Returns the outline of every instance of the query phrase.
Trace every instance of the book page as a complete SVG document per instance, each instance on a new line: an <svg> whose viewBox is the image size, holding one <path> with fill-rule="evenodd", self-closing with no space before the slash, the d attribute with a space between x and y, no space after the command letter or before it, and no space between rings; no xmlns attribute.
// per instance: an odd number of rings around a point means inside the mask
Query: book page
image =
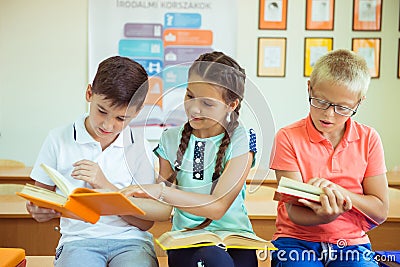
<svg viewBox="0 0 400 267"><path fill-rule="evenodd" d="M67 201L66 197L59 195L53 191L33 185L29 184L26 184L20 192L21 194L26 195L34 197L32 198L40 199L59 204L63 205ZM30 201L34 202L36 201L32 200Z"/></svg>
<svg viewBox="0 0 400 267"><path fill-rule="evenodd" d="M209 231L202 229L198 229L200 230L182 231L177 231L171 232L171 236L173 236L173 238L178 239L186 238L195 236L199 236L210 235L218 237L215 234Z"/></svg>
<svg viewBox="0 0 400 267"><path fill-rule="evenodd" d="M297 198L309 200L317 202L320 202L320 198L319 195L311 194L306 192L300 191L296 189L279 186L278 187L276 191L276 192L291 196L295 196ZM286 202L290 199L288 198L285 199L287 200L282 199L282 201ZM295 199L291 199L292 201L294 200L298 201Z"/></svg>
<svg viewBox="0 0 400 267"><path fill-rule="evenodd" d="M215 231L215 233L219 235L223 241L224 246L227 248L236 248L259 249L266 249L269 247L273 247L273 246L270 241L265 240L252 233L246 232L219 231Z"/></svg>
<svg viewBox="0 0 400 267"><path fill-rule="evenodd" d="M43 163L40 165L49 176L59 189L67 196L72 192L75 187L76 186L74 186L60 173L56 170L49 166Z"/></svg>
<svg viewBox="0 0 400 267"><path fill-rule="evenodd" d="M207 245L214 245L222 243L221 239L215 234L209 231L202 229L198 230L188 231L173 231L167 232L163 234L156 240L159 245L165 250L170 249L190 247L200 246Z"/></svg>
<svg viewBox="0 0 400 267"><path fill-rule="evenodd" d="M263 242L267 242L267 241L259 237L254 234L247 232L241 232L223 231L214 231L214 233L218 235L221 239L222 240L226 240L230 238L230 237L234 238L238 238L250 239L259 241Z"/></svg>
<svg viewBox="0 0 400 267"><path fill-rule="evenodd" d="M289 178L283 177L281 177L279 184L279 186L294 189L300 191L306 192L311 194L318 195L318 196L323 193L323 190L321 188L308 184L294 180Z"/></svg>

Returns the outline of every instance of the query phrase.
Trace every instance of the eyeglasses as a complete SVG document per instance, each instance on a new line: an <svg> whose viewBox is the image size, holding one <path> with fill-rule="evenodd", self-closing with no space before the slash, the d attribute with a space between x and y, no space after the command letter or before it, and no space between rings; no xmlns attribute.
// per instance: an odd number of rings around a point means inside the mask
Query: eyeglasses
<svg viewBox="0 0 400 267"><path fill-rule="evenodd" d="M357 103L357 105L355 109L353 109L343 106L331 103L327 101L318 98L312 97L310 95L309 100L310 105L318 109L325 110L329 109L332 105L334 108L334 112L342 116L350 117L356 114L358 108L361 100Z"/></svg>

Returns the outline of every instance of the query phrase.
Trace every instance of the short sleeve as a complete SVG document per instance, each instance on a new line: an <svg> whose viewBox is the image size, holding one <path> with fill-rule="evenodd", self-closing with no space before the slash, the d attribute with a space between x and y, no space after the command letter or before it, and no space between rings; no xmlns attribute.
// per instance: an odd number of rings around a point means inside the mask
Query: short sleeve
<svg viewBox="0 0 400 267"><path fill-rule="evenodd" d="M297 158L289 135L286 130L282 129L277 132L275 137L274 144L273 148L271 152L270 162L270 168L275 170L294 171L299 171L299 167L297 162Z"/></svg>
<svg viewBox="0 0 400 267"><path fill-rule="evenodd" d="M169 161L172 167L176 159L176 155L178 147L180 142L182 127L174 127L176 128L171 128L164 130L161 136L159 143L155 149L154 148L153 153L157 156Z"/></svg>
<svg viewBox="0 0 400 267"><path fill-rule="evenodd" d="M254 153L255 155L257 152L257 147L256 138L256 134L254 130L252 129L250 129L249 132L249 151Z"/></svg>
<svg viewBox="0 0 400 267"><path fill-rule="evenodd" d="M55 184L42 168L40 166L41 163L44 163L52 168L57 169L57 159L56 144L52 132L50 132L43 143L31 173L30 176L32 179L39 182L50 186L54 186Z"/></svg>
<svg viewBox="0 0 400 267"><path fill-rule="evenodd" d="M234 132L233 136L232 136L230 148L230 153L227 153L227 160L240 156L249 152L253 152L254 154L253 160L252 163L252 168L255 164L255 158L256 160L255 154L257 153L256 132L252 129L246 130L243 126L239 126Z"/></svg>
<svg viewBox="0 0 400 267"><path fill-rule="evenodd" d="M372 129L370 137L368 143L368 163L364 177L367 177L374 176L382 174L386 172L386 168L385 161L383 146L379 135L376 131L377 130Z"/></svg>
<svg viewBox="0 0 400 267"><path fill-rule="evenodd" d="M160 157L164 159L168 159L167 158L163 147L160 142L153 150L153 153L158 157Z"/></svg>
<svg viewBox="0 0 400 267"><path fill-rule="evenodd" d="M168 129L167 129L163 131L158 145L153 149L153 153L158 157L160 157L164 159L168 160L168 158L166 152L165 146L166 144L166 140L165 140L168 133Z"/></svg>

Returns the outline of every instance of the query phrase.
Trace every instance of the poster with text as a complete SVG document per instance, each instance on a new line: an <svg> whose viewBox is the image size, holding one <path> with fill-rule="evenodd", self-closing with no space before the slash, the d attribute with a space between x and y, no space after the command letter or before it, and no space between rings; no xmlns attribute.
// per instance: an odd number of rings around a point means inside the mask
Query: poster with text
<svg viewBox="0 0 400 267"><path fill-rule="evenodd" d="M201 54L215 50L223 52L235 58L236 46L237 0L171 1L163 0L145 1L123 0L89 0L89 53L89 82L92 82L99 63L110 56L118 55L131 58L141 64L146 70L149 76L149 93L145 101L145 106L138 116L132 121L131 126L136 127L146 127L146 138L151 139L158 139L164 127L180 125L187 120L183 107L183 100L186 90L187 74L189 66Z"/></svg>

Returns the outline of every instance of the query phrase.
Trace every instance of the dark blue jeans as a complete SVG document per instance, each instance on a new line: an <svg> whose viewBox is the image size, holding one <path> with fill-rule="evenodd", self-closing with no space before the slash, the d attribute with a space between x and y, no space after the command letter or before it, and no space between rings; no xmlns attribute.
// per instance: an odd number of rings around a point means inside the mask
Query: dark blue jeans
<svg viewBox="0 0 400 267"><path fill-rule="evenodd" d="M279 249L275 251L271 251L272 261L272 266L275 267L315 267L321 267L325 266L334 267L350 267L354 266L373 267L377 267L378 265L374 258L375 254L371 249L371 244L365 244L348 246L319 242L312 242L291 238L279 238L272 243Z"/></svg>
<svg viewBox="0 0 400 267"><path fill-rule="evenodd" d="M258 267L258 262L255 250L239 249L231 249L225 250L219 247L215 246L208 246L204 247L200 247L183 249L169 250L168 253L168 263L169 267Z"/></svg>

